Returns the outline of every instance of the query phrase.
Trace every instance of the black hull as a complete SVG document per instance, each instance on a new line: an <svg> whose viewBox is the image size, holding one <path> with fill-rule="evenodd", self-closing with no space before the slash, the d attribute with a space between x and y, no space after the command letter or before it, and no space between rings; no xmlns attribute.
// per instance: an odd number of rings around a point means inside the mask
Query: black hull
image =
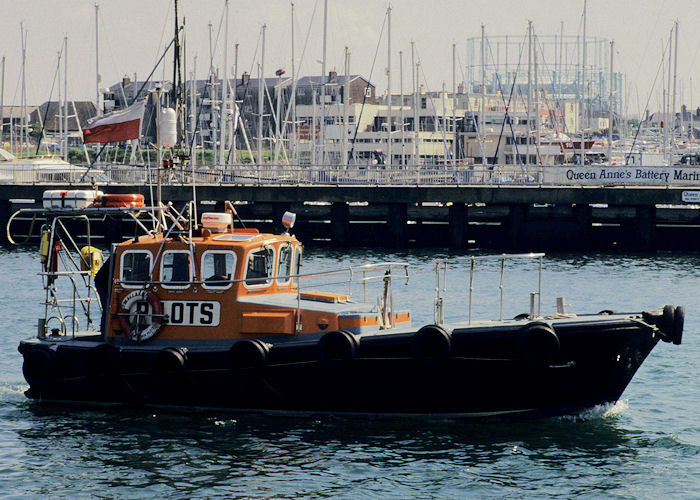
<svg viewBox="0 0 700 500"><path fill-rule="evenodd" d="M443 351L440 342L417 343L415 332L361 336L354 349L344 350L342 342L329 351L318 338L301 337L290 341L268 345L264 358L233 356L231 350L175 349L164 355L163 351L138 345L116 348L97 341L67 341L60 343L37 339L21 343L20 350L25 357L25 376L31 384L26 396L38 401L150 405L258 411L455 415L477 417L503 416L507 418L566 414L617 401L641 364L660 339L660 331L635 318L599 319L553 326L559 342L558 349L547 354L546 344L537 356L523 345L524 332L534 324L520 321L498 326L456 328L447 332L448 346ZM36 367L43 359L48 361L43 371Z"/></svg>

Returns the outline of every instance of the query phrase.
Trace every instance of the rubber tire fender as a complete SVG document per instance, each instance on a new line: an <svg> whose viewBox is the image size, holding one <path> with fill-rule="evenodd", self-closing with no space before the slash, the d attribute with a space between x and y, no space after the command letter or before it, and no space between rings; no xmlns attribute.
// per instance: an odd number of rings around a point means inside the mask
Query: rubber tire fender
<svg viewBox="0 0 700 500"><path fill-rule="evenodd" d="M664 336L667 342L671 341L674 328L675 318L675 311L672 305L665 305L663 308L663 312L658 324L658 327Z"/></svg>
<svg viewBox="0 0 700 500"><path fill-rule="evenodd" d="M111 377L119 374L121 357L120 352L118 348L109 344L101 344L89 349L86 354L83 365L85 376L89 378L96 378Z"/></svg>
<svg viewBox="0 0 700 500"><path fill-rule="evenodd" d="M423 363L432 364L447 359L451 353L452 347L452 335L439 325L425 325L416 332L411 340L411 347L415 359Z"/></svg>
<svg viewBox="0 0 700 500"><path fill-rule="evenodd" d="M360 339L350 332L346 330L338 330L326 333L320 338L317 347L317 356L319 361L326 367L339 367L348 365L356 357L360 343Z"/></svg>
<svg viewBox="0 0 700 500"><path fill-rule="evenodd" d="M24 359L22 369L25 379L31 387L42 388L46 386L55 379L58 373L58 360L56 352L50 349L42 348L28 349L24 354Z"/></svg>
<svg viewBox="0 0 700 500"><path fill-rule="evenodd" d="M256 339L246 339L238 341L231 346L228 353L229 368L235 372L252 371L260 371L265 367L270 350L268 344Z"/></svg>
<svg viewBox="0 0 700 500"><path fill-rule="evenodd" d="M518 340L517 347L518 356L523 360L531 364L538 365L546 365L552 362L559 354L561 347L560 339L551 325L545 322L534 322L525 326Z"/></svg>
<svg viewBox="0 0 700 500"><path fill-rule="evenodd" d="M673 327L671 335L671 338L674 345L680 345L682 341L682 337L684 325L684 321L685 313L684 306L677 306L674 311L674 318Z"/></svg>
<svg viewBox="0 0 700 500"><path fill-rule="evenodd" d="M167 347L157 352L154 361L154 370L157 374L166 375L170 374L175 375L184 374L187 368L188 361L187 350L183 348L171 347Z"/></svg>

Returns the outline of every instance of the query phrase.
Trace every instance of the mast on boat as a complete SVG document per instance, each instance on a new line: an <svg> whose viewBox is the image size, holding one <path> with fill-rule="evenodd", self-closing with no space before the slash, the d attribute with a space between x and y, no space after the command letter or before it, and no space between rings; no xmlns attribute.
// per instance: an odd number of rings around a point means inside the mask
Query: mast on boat
<svg viewBox="0 0 700 500"><path fill-rule="evenodd" d="M390 4L387 8L387 25L388 29L387 34L387 93L388 96L387 101L387 154L386 164L390 169L392 162L392 140L391 136L392 128L392 96L391 73L391 14L392 8Z"/></svg>
<svg viewBox="0 0 700 500"><path fill-rule="evenodd" d="M321 165L325 165L326 158L325 151L325 136L326 96L326 66L327 44L327 0L324 0L324 11L323 34L322 64L321 93L321 128L320 132L321 154Z"/></svg>

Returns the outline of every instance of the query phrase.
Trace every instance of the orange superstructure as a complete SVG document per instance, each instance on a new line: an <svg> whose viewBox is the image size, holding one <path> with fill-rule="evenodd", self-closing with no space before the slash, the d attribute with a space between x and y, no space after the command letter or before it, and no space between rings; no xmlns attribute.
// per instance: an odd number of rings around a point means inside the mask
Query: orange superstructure
<svg viewBox="0 0 700 500"><path fill-rule="evenodd" d="M146 341L184 341L196 343L271 335L294 335L343 329L356 332L378 329L381 324L410 323L410 313L394 312L382 317L377 308L352 302L346 294L300 290L299 284L302 254L302 244L290 234L262 234L254 229L237 229L229 225L224 229L217 227L218 232L205 228L190 237L182 234L168 236L161 233L144 235L117 245L114 257L112 291L109 302L106 338L116 344Z"/></svg>

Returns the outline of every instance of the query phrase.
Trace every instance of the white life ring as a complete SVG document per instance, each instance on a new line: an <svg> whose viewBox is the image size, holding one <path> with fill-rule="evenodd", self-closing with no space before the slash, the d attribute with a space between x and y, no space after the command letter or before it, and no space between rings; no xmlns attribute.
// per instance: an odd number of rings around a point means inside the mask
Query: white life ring
<svg viewBox="0 0 700 500"><path fill-rule="evenodd" d="M163 310L161 302L155 293L148 290L138 290L130 293L123 299L119 307L119 321L122 331L127 332L128 339L138 342L146 341L155 336L159 331L162 326ZM151 307L151 312L146 316L150 316L151 322L147 328L141 331L136 328L137 325L132 325L130 321L132 313L131 308L139 302L147 302Z"/></svg>

